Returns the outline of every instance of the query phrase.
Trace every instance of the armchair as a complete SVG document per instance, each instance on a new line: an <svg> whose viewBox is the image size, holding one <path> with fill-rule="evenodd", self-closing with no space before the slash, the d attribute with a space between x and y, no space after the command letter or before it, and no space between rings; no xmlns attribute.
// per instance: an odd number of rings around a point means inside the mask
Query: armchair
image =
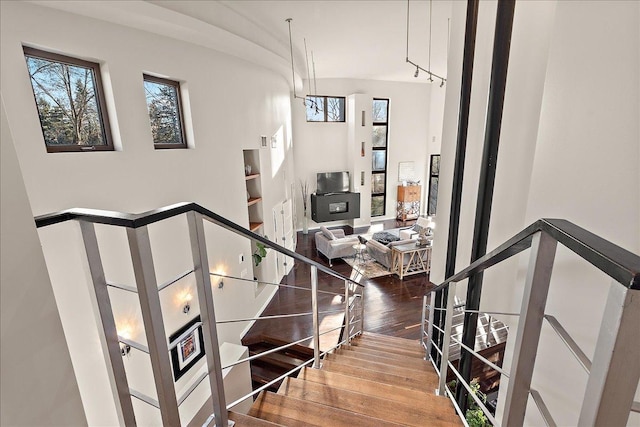
<svg viewBox="0 0 640 427"><path fill-rule="evenodd" d="M316 251L323 254L328 260L330 268L332 265L332 259L340 258L348 256L354 256L355 252L354 245L360 244L360 242L357 236L346 236L343 229L329 230L325 227L321 226L320 231L315 233Z"/></svg>

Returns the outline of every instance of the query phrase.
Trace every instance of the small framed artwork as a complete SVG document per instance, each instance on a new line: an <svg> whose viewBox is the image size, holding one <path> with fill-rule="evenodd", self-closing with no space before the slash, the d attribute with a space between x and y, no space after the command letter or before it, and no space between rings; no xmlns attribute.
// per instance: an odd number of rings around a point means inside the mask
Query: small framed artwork
<svg viewBox="0 0 640 427"><path fill-rule="evenodd" d="M169 337L169 342L173 345L177 339L177 344L171 350L171 359L174 377L174 381L178 381L193 365L205 355L202 332L201 317L197 316Z"/></svg>

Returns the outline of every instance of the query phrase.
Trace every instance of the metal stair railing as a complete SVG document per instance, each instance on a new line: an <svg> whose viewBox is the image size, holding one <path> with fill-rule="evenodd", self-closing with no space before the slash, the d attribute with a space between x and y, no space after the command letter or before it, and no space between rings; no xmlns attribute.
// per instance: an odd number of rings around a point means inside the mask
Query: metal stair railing
<svg viewBox="0 0 640 427"><path fill-rule="evenodd" d="M424 295L421 325L421 341L428 359L433 363L440 378L438 393L448 395L466 426L465 416L458 408L454 393L445 382L450 369L494 426L498 424L492 413L481 400L476 397L467 383L449 360L449 349L453 341L461 346L461 351L466 351L509 379L505 393L502 389L499 396L505 396L502 426L523 425L528 398L532 397L547 426L556 425L539 392L531 388L531 383L542 324L546 320L568 348L589 376L578 425L626 425L630 411L640 412L640 402L633 401L640 377L640 282L640 257L600 237L565 220L540 219L494 250L446 280L431 291L429 300ZM501 262L529 248L531 249L520 313L462 310L469 313L515 316L519 318L512 358L511 370L507 371L485 359L473 349L463 345L452 333L452 320L460 306L455 304L456 284ZM544 312L558 242L614 280L610 288L592 362L553 315ZM446 307L436 307L435 292L448 288ZM444 326L434 324L435 311L445 311ZM443 333L439 348L434 339L434 330ZM439 365L431 356L433 348L440 357Z"/></svg>
<svg viewBox="0 0 640 427"><path fill-rule="evenodd" d="M95 308L99 334L119 421L122 426L136 426L136 419L132 397L159 409L163 425L170 426L182 425L178 408L205 378L209 379L212 402L212 415L205 425L214 420L217 427L229 425L227 410L249 398L272 384L310 364L315 368L321 367L321 356L341 345L348 344L353 337L362 333L364 320L364 286L316 262L283 247L195 203L181 203L139 214L87 209L72 209L35 217L35 224L39 228L73 220L79 223L93 286L90 297ZM290 287L311 292L311 312L216 321L210 276L221 276L210 271L204 228L205 220L310 266L311 288L260 281L260 284ZM201 320L181 335L187 334L190 330L201 327L203 339L207 371L197 377L181 396L177 396L169 353L180 339L169 342L164 326L159 293L190 274L195 276L200 316ZM312 316L313 335L243 359L223 367L220 357L217 324L258 321L277 318ZM256 359L313 339L314 356L299 366L232 403L228 404L225 397L222 370ZM180 215L186 215L189 232L193 264L193 268L162 284L157 284L150 240L147 226ZM126 228L136 285L119 284L106 280L94 224L102 224ZM147 346L118 335L108 288L138 294L147 342ZM130 387L128 381L122 356L124 347L149 354L158 399L150 397ZM343 296L344 311L319 311L318 294L327 293ZM344 282L344 293L327 292L318 289L318 270ZM320 332L319 315L333 313L345 314L342 326ZM320 336L337 330L342 330L340 342L323 353L320 349ZM257 281L224 275L228 279L255 283Z"/></svg>

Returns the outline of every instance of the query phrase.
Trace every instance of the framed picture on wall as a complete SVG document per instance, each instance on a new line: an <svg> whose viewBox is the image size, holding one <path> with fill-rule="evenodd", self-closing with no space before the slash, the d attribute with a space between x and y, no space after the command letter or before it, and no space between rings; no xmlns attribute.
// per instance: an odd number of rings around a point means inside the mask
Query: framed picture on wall
<svg viewBox="0 0 640 427"><path fill-rule="evenodd" d="M430 170L429 177L428 194L427 215L436 215L437 200L438 186L439 181L440 159L440 154L430 155Z"/></svg>
<svg viewBox="0 0 640 427"><path fill-rule="evenodd" d="M178 381L183 375L205 355L202 331L201 317L197 316L169 337L172 367L173 367L174 381Z"/></svg>

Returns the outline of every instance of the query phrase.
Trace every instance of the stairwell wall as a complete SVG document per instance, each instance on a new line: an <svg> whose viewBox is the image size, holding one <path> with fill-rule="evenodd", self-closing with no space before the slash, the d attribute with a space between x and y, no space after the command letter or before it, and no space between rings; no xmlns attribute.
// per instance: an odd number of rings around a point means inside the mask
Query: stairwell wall
<svg viewBox="0 0 640 427"><path fill-rule="evenodd" d="M265 160L261 169L265 210L290 196L292 177L290 98L287 80L275 72L201 46L30 3L1 2L1 88L31 209L31 216L69 208L82 207L137 213L183 201L194 201L235 222L248 225L242 149L260 149ZM100 62L116 150L111 152L79 153L46 153L22 49L24 44ZM39 230L57 303L89 425L113 425L117 423L89 297L89 277L78 225L70 223ZM165 75L182 82L189 150L154 150L142 82L142 72ZM186 219L177 218L149 227L157 280L161 284L192 267ZM205 222L211 271L220 271L238 277L251 270L250 242ZM217 319L253 317L262 310L276 289L255 296L252 283L226 280L224 288L213 287ZM113 282L134 285L134 280L125 230L96 226L107 279ZM193 289L193 280L187 277L161 294L166 332L170 334L197 315L197 301L192 301L192 311L186 316L177 297L182 290ZM136 295L111 292L117 322L134 321L134 340L145 343ZM240 343L240 335L248 324L236 324L219 328L220 342ZM280 145L260 148L260 135L280 137ZM145 377L137 388L154 396L147 369L141 375ZM277 282L275 262L267 262L264 267L268 281ZM188 385L191 372L177 383L178 394ZM135 352L125 363L138 364L145 356ZM274 236L272 220L264 221L267 236Z"/></svg>

